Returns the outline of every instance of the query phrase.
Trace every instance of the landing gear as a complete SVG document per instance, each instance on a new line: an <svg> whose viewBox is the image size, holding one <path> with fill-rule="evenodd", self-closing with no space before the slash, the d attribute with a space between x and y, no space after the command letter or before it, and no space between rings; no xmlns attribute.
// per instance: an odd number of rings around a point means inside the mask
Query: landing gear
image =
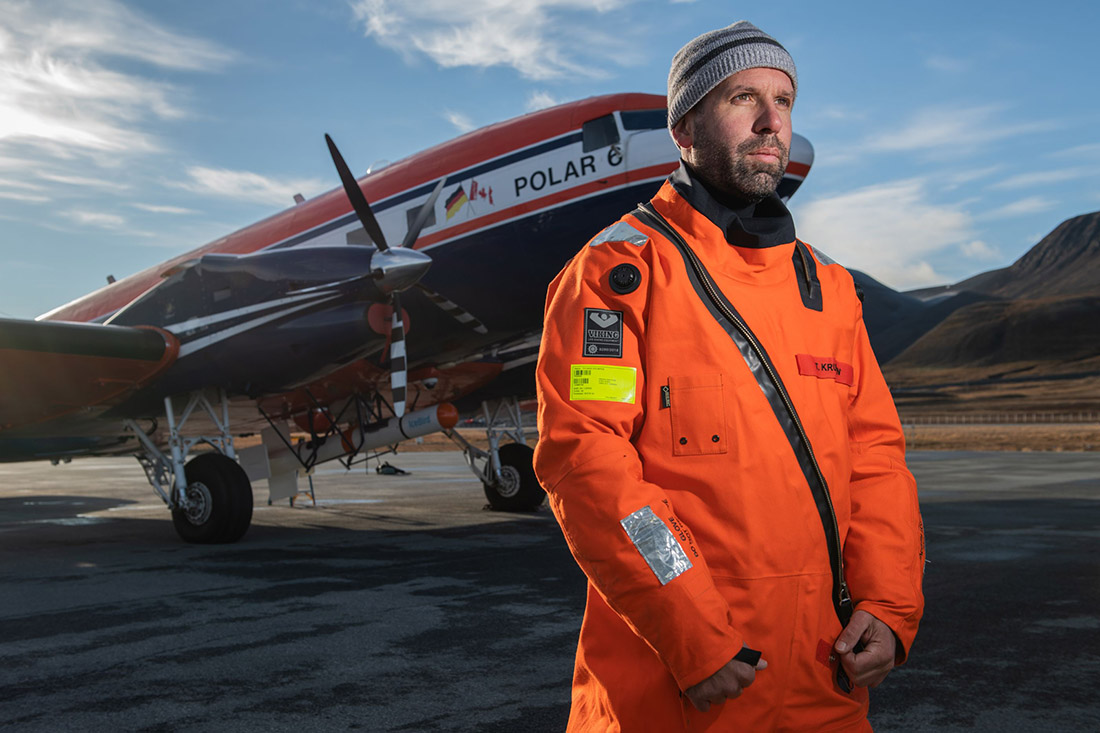
<svg viewBox="0 0 1100 733"><path fill-rule="evenodd" d="M253 499L249 480L244 470L233 460L223 455L210 453L197 456L186 464L185 473L187 482L186 503L172 510L173 526L185 542L201 544L218 544L235 542L243 536L250 524L253 508Z"/></svg>
<svg viewBox="0 0 1100 733"><path fill-rule="evenodd" d="M546 496L538 482L532 466L533 450L526 445L519 405L515 397L494 403L487 402L482 405L490 451L484 451L470 443L454 430L447 431L448 436L462 447L468 465L483 483L484 491L492 509L500 511L524 512L538 510ZM501 436L508 436L516 442L500 445Z"/></svg>
<svg viewBox="0 0 1100 733"><path fill-rule="evenodd" d="M253 507L251 484L246 473L236 461L232 435L229 430L228 399L224 392L219 392L221 410L217 410L205 393L197 392L190 395L184 409L177 420L171 397L165 399L165 415L168 429L167 452L161 448L163 444L154 440L155 428L147 433L132 420L124 421L142 444L145 453L137 456L151 485L172 512L173 524L181 539L190 543L216 544L237 542L250 526ZM198 407L215 427L215 434L184 438L183 427ZM189 453L199 443L209 444L215 452L200 454L185 463Z"/></svg>
<svg viewBox="0 0 1100 733"><path fill-rule="evenodd" d="M534 511L541 505L546 496L538 482L533 469L533 449L523 444L513 443L499 447L500 477L494 482L483 482L484 492L493 509L500 511Z"/></svg>

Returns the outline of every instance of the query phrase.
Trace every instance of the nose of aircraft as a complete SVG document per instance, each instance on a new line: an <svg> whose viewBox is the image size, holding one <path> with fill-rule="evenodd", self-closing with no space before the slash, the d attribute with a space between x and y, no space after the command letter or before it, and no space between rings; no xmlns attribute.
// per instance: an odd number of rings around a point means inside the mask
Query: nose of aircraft
<svg viewBox="0 0 1100 733"><path fill-rule="evenodd" d="M427 271L431 264L431 259L428 255L412 249L390 247L385 250L378 250L372 256L370 263L371 272L380 290L386 293L404 290L416 284Z"/></svg>

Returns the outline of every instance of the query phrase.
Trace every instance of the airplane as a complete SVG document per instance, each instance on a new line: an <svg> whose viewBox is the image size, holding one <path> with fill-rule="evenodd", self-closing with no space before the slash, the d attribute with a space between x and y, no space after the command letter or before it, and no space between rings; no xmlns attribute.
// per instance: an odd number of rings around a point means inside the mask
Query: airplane
<svg viewBox="0 0 1100 733"><path fill-rule="evenodd" d="M172 259L109 284L32 320L0 319L0 370L7 385L0 397L0 462L80 457L134 455L170 512L177 534L188 543L230 543L242 538L252 522L252 481L268 480L270 501L296 496L299 478L326 461L339 460L346 468L395 449L401 441L441 431L458 443L494 510L530 511L543 502L524 435L520 400L532 396L546 285L587 240L641 201L648 200L679 162L666 128L666 97L634 92L586 98L488 126L355 178L329 136L325 139L343 185L307 201L299 195L291 208ZM796 133L779 194L786 199L800 186L813 162L813 146ZM482 415L490 450L479 449L453 430L461 413ZM236 451L235 438L259 433L262 442Z"/></svg>

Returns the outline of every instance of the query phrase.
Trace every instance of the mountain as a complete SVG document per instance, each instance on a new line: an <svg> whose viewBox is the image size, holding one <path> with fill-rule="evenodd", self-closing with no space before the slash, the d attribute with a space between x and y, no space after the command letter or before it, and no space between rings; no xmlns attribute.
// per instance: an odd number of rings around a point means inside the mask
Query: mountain
<svg viewBox="0 0 1100 733"><path fill-rule="evenodd" d="M1037 298L1074 295L1100 294L1100 212L1093 212L1064 221L1011 266L979 274L953 285L910 291L908 295L925 300L965 291L971 291L1004 298Z"/></svg>
<svg viewBox="0 0 1100 733"><path fill-rule="evenodd" d="M913 368L989 367L1004 364L1056 365L1061 369L1070 362L1094 364L1100 353L1100 211L1065 220L1011 266L977 275L953 285L901 293L922 304L918 309L910 308L903 319L871 335L876 354L894 370ZM911 340L898 350L905 338Z"/></svg>
<svg viewBox="0 0 1100 733"><path fill-rule="evenodd" d="M989 296L970 292L954 293L946 297L922 299L911 294L895 291L859 270L851 270L853 278L864 294L863 306L864 320L876 357L884 364L900 354L924 334L931 330L955 311L976 301L988 300Z"/></svg>
<svg viewBox="0 0 1100 733"><path fill-rule="evenodd" d="M936 327L923 335L890 364L897 366L985 366L1033 361L1053 361L1064 362L1085 359L1100 352L1100 294L1096 296L1009 300L986 300L958 309ZM1081 328L1091 324L1091 338Z"/></svg>

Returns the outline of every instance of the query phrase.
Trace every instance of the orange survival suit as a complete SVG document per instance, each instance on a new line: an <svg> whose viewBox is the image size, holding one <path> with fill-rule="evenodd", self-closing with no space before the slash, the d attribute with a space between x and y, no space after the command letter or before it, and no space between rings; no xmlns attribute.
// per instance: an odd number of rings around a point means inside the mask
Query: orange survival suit
<svg viewBox="0 0 1100 733"><path fill-rule="evenodd" d="M922 614L923 537L915 483L904 462L904 438L892 400L870 347L855 286L848 272L794 239L790 215L777 196L757 204L754 235L681 164L649 203L686 242L766 354L799 418L830 497L824 500L811 490L811 467L777 389L765 378L766 365L735 338L683 252L637 211L600 233L567 265L549 287L537 375L540 436L534 466L575 558L589 579L587 604L576 658L569 731L868 730L866 689L841 690L830 650L842 627L836 608L837 575L828 537L843 546L843 572L853 603L890 626L898 639L898 662L904 661ZM680 691L705 680L745 648L761 652L769 665L741 696L700 714Z"/></svg>

